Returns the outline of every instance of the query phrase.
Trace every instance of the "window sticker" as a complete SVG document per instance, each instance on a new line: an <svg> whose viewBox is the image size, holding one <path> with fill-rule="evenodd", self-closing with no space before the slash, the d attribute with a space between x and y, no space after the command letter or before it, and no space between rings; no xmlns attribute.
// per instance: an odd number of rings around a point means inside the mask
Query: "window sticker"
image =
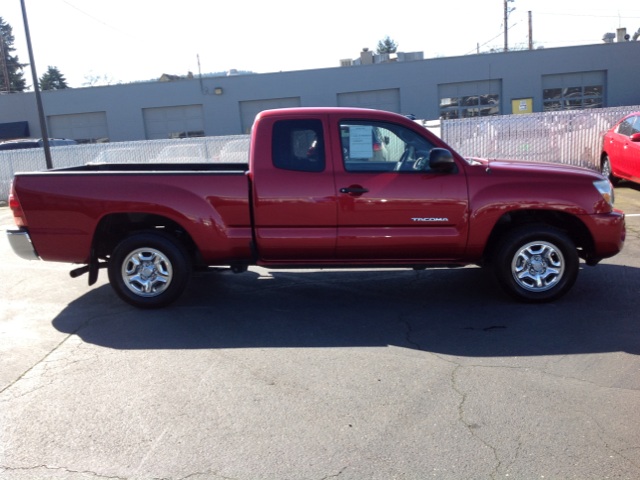
<svg viewBox="0 0 640 480"><path fill-rule="evenodd" d="M373 127L369 126L350 126L349 149L351 159L352 158L373 158L373 145L372 141L373 135Z"/></svg>

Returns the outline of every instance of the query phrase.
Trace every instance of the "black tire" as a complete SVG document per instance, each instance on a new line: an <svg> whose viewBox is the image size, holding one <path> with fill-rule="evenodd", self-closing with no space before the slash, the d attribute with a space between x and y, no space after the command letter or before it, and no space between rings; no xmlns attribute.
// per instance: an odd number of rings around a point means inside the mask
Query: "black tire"
<svg viewBox="0 0 640 480"><path fill-rule="evenodd" d="M497 247L493 260L493 267L498 280L507 293L520 301L532 303L550 302L559 298L568 292L576 281L579 269L579 258L574 243L566 234L555 228L544 225L530 225L517 228L507 233Z"/></svg>
<svg viewBox="0 0 640 480"><path fill-rule="evenodd" d="M610 180L613 185L617 185L619 179L613 175L612 171L611 164L609 157L605 154L601 159L601 163L600 170L603 175Z"/></svg>
<svg viewBox="0 0 640 480"><path fill-rule="evenodd" d="M184 246L174 238L161 232L145 232L135 234L124 239L116 246L109 260L108 271L110 284L120 298L132 305L139 308L159 308L164 307L175 301L184 291L191 276L192 266Z"/></svg>

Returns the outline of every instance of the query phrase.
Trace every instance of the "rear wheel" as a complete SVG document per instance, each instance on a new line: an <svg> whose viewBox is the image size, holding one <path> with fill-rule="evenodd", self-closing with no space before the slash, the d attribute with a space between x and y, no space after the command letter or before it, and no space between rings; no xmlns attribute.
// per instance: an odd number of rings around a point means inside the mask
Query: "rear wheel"
<svg viewBox="0 0 640 480"><path fill-rule="evenodd" d="M576 280L579 268L579 260L575 246L570 238L560 230L543 225L531 225L514 230L507 234L498 247L494 260L494 268L498 281L507 292L518 300L526 302L549 302L561 297L570 290Z"/></svg>
<svg viewBox="0 0 640 480"><path fill-rule="evenodd" d="M108 269L110 284L115 291L125 302L140 308L158 308L166 306L176 300L183 292L189 280L191 273L191 264L187 253L182 244L170 236L160 232L147 232L136 234L126 238L117 245L110 258Z"/></svg>

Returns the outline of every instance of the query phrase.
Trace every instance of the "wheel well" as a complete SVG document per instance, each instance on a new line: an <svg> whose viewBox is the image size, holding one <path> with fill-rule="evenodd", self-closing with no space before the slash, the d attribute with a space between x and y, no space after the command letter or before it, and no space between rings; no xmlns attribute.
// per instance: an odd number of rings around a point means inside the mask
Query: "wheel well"
<svg viewBox="0 0 640 480"><path fill-rule="evenodd" d="M576 216L562 212L541 210L528 210L522 211L510 212L502 216L495 225L492 231L485 247L484 258L485 263L490 261L494 253L495 248L506 233L512 229L526 225L540 224L554 227L568 235L576 246L577 251L580 257L587 260L594 250L594 246L593 239L587 227Z"/></svg>
<svg viewBox="0 0 640 480"><path fill-rule="evenodd" d="M192 238L179 224L163 216L143 213L121 213L106 215L99 223L94 234L93 243L94 257L104 259L110 256L117 244L130 235L137 232L159 230L181 242L190 254L194 263L199 263L198 250Z"/></svg>

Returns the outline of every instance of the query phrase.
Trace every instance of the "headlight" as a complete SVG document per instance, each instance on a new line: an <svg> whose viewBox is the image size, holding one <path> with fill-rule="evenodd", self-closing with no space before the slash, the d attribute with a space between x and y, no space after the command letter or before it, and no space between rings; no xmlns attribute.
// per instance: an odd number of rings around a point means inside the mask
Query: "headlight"
<svg viewBox="0 0 640 480"><path fill-rule="evenodd" d="M605 201L610 205L613 206L614 202L614 189L611 183L607 178L602 180L598 180L593 182L595 187L602 196Z"/></svg>

